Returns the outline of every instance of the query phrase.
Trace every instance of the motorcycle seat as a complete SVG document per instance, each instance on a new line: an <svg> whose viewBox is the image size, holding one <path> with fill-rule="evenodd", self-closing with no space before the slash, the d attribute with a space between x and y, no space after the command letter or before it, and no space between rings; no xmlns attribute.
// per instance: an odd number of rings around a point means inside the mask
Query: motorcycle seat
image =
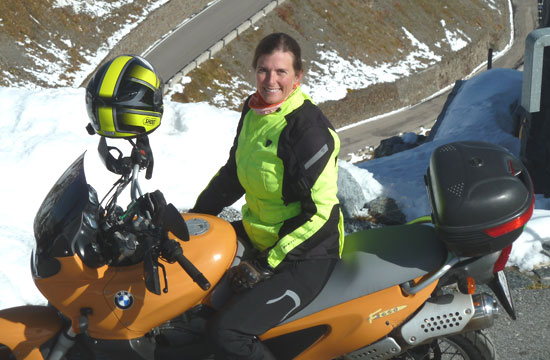
<svg viewBox="0 0 550 360"><path fill-rule="evenodd" d="M344 250L341 261L338 261L328 281L318 296L308 305L286 320L285 323L304 317L322 310L414 279L425 275L441 267L447 257L447 251L444 244L436 238L434 227L427 225L414 224L393 226L366 230L348 235L345 239Z"/></svg>

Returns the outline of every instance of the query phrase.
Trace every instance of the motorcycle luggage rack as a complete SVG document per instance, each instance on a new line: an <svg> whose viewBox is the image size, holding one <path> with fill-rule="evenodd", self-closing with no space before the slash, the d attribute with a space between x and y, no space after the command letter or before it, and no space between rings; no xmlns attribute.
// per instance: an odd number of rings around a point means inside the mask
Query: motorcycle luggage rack
<svg viewBox="0 0 550 360"><path fill-rule="evenodd" d="M404 283L400 285L403 291L408 295L413 295L417 293L422 290L435 281L439 279L446 273L454 266L458 263L464 260L468 259L468 257L459 257L449 252L446 260L442 267L440 268L434 273L428 277L423 279L419 283L415 284L411 281Z"/></svg>

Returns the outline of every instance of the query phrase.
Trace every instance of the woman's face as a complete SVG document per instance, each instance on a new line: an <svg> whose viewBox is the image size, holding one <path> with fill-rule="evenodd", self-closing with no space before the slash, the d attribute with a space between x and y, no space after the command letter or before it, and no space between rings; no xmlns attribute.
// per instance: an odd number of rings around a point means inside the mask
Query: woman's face
<svg viewBox="0 0 550 360"><path fill-rule="evenodd" d="M302 73L297 74L293 67L293 62L294 58L292 53L277 50L271 54L266 54L259 57L257 62L256 73L256 83L257 89L264 100L269 104L275 104L284 100L292 92L294 85L298 84L302 77Z"/></svg>

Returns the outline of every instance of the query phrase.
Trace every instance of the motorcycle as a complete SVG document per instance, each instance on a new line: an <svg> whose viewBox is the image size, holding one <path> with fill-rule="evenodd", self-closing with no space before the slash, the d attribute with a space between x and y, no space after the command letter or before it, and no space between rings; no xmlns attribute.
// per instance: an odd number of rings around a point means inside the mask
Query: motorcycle
<svg viewBox="0 0 550 360"><path fill-rule="evenodd" d="M85 179L83 153L63 174L49 192L37 213L34 224L36 246L31 257L31 269L35 284L48 301L46 306L21 306L0 311L0 359L206 359L212 357L212 348L204 333L205 324L227 298L231 291L226 272L243 258L245 249L229 222L210 215L180 212L170 203L157 213L150 194L142 194L138 180L140 171L147 168L152 152L134 143L131 155L125 158L117 148L107 146L103 137L98 148L100 156L109 170L120 175L105 206ZM516 316L511 293L503 270L514 242L533 213L534 193L528 172L516 157L500 146L479 142L456 142L434 149L424 178L432 214L405 224L365 230L347 235L343 255L322 291L312 302L259 337L279 359L495 359L495 348L484 330L492 325L501 305L513 320ZM184 251L170 260L163 254L165 243L176 240ZM129 185L131 201L124 211L117 203L118 197ZM494 294L476 291L477 285L483 285Z"/></svg>

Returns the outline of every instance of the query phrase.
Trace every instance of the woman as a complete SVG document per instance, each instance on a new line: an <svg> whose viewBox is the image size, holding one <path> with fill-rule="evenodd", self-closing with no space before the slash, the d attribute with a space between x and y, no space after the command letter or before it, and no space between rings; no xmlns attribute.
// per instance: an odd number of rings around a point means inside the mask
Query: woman
<svg viewBox="0 0 550 360"><path fill-rule="evenodd" d="M253 60L256 79L257 92L248 98L244 105L234 142L227 162L200 195L192 211L217 215L224 207L232 204L244 194L246 202L242 209L243 220L235 225L238 236L250 242L256 252L254 256L231 270L232 284L239 290L209 324L209 333L225 359L269 359L274 357L256 337L283 321L312 301L325 284L343 248L343 221L337 197L337 158L339 150L339 139L331 124L313 102L299 87L303 72L300 47L292 37L283 33L274 33L261 40L256 49Z"/></svg>

